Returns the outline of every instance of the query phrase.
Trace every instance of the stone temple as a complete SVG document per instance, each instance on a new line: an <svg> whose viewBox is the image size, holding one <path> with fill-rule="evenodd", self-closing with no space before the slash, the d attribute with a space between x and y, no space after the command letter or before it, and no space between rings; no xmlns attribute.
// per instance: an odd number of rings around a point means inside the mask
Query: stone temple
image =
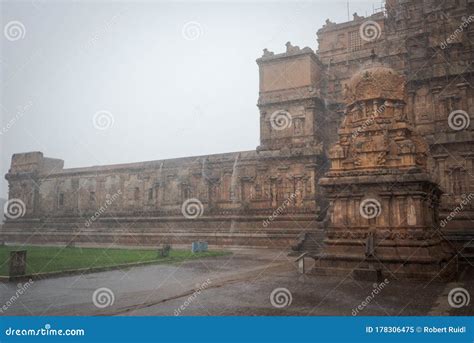
<svg viewBox="0 0 474 343"><path fill-rule="evenodd" d="M0 234L6 242L140 245L183 244L205 239L211 246L274 247L306 251L317 257L316 269L327 272L383 263L383 267L407 275L433 276L443 270L450 275L452 260L466 256L473 236L472 220L473 216L473 132L469 117L474 108L473 76L474 38L474 1L389 0L383 9L368 17L354 16L353 20L338 24L329 21L317 31L317 50L295 46L288 42L284 53L275 53L264 49L263 56L257 59L260 79L258 105L260 120L260 144L256 150L127 164L65 169L63 160L45 157L41 152L14 153L8 175L10 203L20 202L20 213L8 216Z"/></svg>

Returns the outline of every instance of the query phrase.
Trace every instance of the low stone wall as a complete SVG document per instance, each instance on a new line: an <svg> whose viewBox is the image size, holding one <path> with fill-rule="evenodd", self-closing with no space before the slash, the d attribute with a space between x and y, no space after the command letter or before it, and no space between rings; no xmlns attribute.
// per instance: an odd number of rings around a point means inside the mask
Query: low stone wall
<svg viewBox="0 0 474 343"><path fill-rule="evenodd" d="M67 244L71 242L78 244L141 246L155 246L165 243L177 245L189 245L194 241L200 240L207 241L211 247L285 248L289 251L291 247L296 244L301 233L306 231L313 226L314 216L297 216L280 218L274 221L263 224L267 217L255 218L236 217L232 218L200 218L196 220L186 220L174 218L104 218L89 227L84 227L82 220L74 220L63 218L43 220L18 220L7 223L0 231L0 238L8 243L51 244Z"/></svg>

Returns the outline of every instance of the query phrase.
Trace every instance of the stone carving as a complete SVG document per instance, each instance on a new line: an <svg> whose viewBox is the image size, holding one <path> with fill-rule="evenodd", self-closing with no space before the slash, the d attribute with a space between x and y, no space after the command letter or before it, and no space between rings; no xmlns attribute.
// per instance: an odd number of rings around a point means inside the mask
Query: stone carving
<svg viewBox="0 0 474 343"><path fill-rule="evenodd" d="M264 50L263 48L263 57L269 57L274 56L274 52L269 51L266 47Z"/></svg>
<svg viewBox="0 0 474 343"><path fill-rule="evenodd" d="M334 25L335 23L330 20L331 19L326 19L325 21L325 25L323 27Z"/></svg>
<svg viewBox="0 0 474 343"><path fill-rule="evenodd" d="M285 44L286 46L286 52L289 53L293 53L301 51L299 50L301 49L297 46L293 46L289 41Z"/></svg>
<svg viewBox="0 0 474 343"><path fill-rule="evenodd" d="M403 77L392 69L381 66L376 66L358 73L353 76L345 86L346 92L345 97L346 103L352 103L369 99L403 100L405 99L405 83Z"/></svg>
<svg viewBox="0 0 474 343"><path fill-rule="evenodd" d="M362 71L358 74L354 75L348 83L346 89L348 104L345 121L339 130L340 146L346 146L349 153L342 158L342 151L337 143L330 151L330 156L334 158L332 171L337 173L341 171L357 169L361 170L369 170L379 166L389 169L394 168L400 170L413 168L426 165L426 157L427 146L423 139L413 130L405 115L404 78L391 69L386 67L376 66ZM399 109L397 113L385 109L393 106ZM337 152L338 156L332 156Z"/></svg>

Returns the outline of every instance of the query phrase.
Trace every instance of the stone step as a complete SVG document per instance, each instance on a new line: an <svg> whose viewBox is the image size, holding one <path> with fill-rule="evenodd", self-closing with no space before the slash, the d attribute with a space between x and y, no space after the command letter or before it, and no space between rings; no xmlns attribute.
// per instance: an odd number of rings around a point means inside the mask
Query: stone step
<svg viewBox="0 0 474 343"><path fill-rule="evenodd" d="M172 228L147 228L143 229L131 228L123 228L119 227L115 228L88 228L64 229L50 228L28 229L21 230L9 229L0 230L0 234L35 233L70 234L74 233L93 234L116 234L120 233L141 234L166 233L178 233L182 234L193 233L213 234L226 233L235 233L252 234L259 233L266 234L264 233L273 234L288 234L297 235L301 232L298 230L289 228L267 229L252 229L230 228L222 228L218 229L210 228L188 228L184 229Z"/></svg>
<svg viewBox="0 0 474 343"><path fill-rule="evenodd" d="M474 266L474 241L468 241L470 242L465 243L459 255L459 259L462 263L466 263L473 264Z"/></svg>
<svg viewBox="0 0 474 343"><path fill-rule="evenodd" d="M285 248L289 250L297 240L300 230L253 230L249 229L243 230L237 229L217 230L211 229L202 230L148 229L139 230L113 229L98 230L94 229L82 230L58 230L45 228L36 230L0 230L0 239L9 244L23 243L27 242L31 244L46 244L55 243L66 244L72 241L79 245L93 242L97 244L144 245L155 245L164 243L177 244L189 244L194 241L201 240L206 241L213 246L229 246L275 248Z"/></svg>
<svg viewBox="0 0 474 343"><path fill-rule="evenodd" d="M323 230L316 230L318 231L307 232L304 240L300 248L301 253L302 252L306 252L311 255L314 255L320 252L324 243L323 242L325 238L325 231Z"/></svg>

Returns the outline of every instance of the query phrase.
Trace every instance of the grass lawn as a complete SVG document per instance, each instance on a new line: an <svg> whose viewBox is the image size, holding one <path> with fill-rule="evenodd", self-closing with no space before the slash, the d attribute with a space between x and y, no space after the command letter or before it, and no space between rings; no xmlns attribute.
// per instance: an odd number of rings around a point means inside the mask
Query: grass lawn
<svg viewBox="0 0 474 343"><path fill-rule="evenodd" d="M27 250L27 274L40 273L69 270L84 268L112 266L127 263L153 261L157 263L173 263L183 261L231 254L228 252L212 251L197 253L193 254L190 250L171 250L169 256L164 258L159 256L157 250L146 249L88 248L70 247L66 248L62 247L14 246L0 246L0 276L8 276L9 252L13 250Z"/></svg>

